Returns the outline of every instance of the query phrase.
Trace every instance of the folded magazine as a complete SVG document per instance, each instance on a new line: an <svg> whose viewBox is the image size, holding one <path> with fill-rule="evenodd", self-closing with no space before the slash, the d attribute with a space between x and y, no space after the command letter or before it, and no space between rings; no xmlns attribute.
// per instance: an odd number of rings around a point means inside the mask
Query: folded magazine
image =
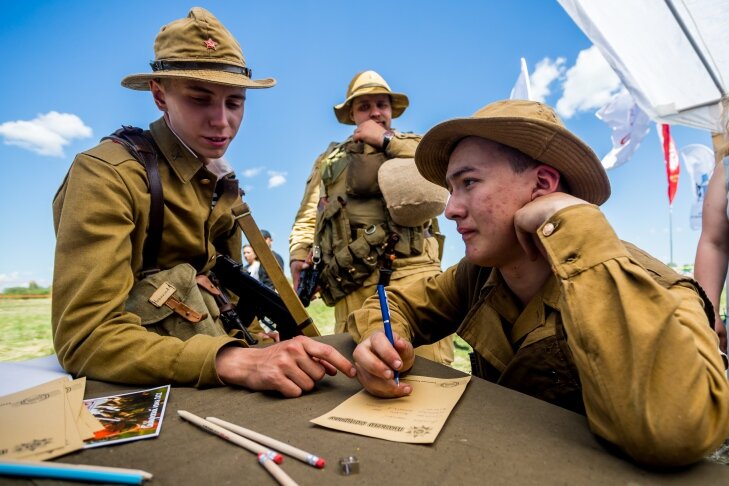
<svg viewBox="0 0 729 486"><path fill-rule="evenodd" d="M170 385L144 390L98 398L84 400L84 404L94 416L98 420L103 424L104 428L94 433L94 437L86 441L84 447L89 448L115 444L142 439L153 438L159 435L170 390Z"/></svg>

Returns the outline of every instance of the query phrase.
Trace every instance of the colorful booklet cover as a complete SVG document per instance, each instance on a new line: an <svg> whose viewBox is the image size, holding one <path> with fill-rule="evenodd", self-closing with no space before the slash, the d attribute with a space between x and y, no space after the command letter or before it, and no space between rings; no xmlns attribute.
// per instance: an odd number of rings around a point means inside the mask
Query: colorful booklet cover
<svg viewBox="0 0 729 486"><path fill-rule="evenodd" d="M160 387L99 398L84 400L84 403L89 410L103 425L104 429L95 432L93 438L85 441L85 448L90 448L155 437L159 435L167 401L170 391L170 385Z"/></svg>

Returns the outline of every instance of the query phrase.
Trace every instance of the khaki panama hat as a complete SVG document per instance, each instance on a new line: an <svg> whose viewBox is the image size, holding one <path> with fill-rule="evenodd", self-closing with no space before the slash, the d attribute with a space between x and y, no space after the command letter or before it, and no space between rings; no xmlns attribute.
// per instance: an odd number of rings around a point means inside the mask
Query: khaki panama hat
<svg viewBox="0 0 729 486"><path fill-rule="evenodd" d="M368 70L356 74L351 81L348 87L345 101L333 107L337 119L340 123L353 125L355 124L350 116L350 108L352 100L358 96L374 94L387 94L391 96L392 112L392 118L396 118L400 116L410 104L408 98L405 94L392 92L389 86L384 79L376 71Z"/></svg>
<svg viewBox="0 0 729 486"><path fill-rule="evenodd" d="M122 86L137 90L149 90L149 80L159 78L191 79L231 86L249 88L270 88L277 83L271 78L256 80L251 79L252 71L247 67L240 45L226 28L208 11L199 7L193 7L186 18L176 20L162 27L155 40L154 48L155 60L150 64L154 72L149 73L129 75L121 81Z"/></svg>
<svg viewBox="0 0 729 486"><path fill-rule="evenodd" d="M597 205L604 203L610 195L610 184L605 170L594 152L581 140L567 129L551 107L538 102L521 100L505 100L492 103L482 108L471 117L448 120L433 127L425 134L416 151L415 158L416 164L423 177L446 188L445 178L450 156L457 143L468 136L476 136L514 148L534 159L557 169L566 180L572 195Z"/></svg>

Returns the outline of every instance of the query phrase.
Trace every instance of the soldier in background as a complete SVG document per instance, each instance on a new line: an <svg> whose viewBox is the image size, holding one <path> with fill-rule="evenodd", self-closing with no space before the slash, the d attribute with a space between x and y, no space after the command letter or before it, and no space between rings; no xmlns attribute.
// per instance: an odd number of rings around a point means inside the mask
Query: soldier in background
<svg viewBox="0 0 729 486"><path fill-rule="evenodd" d="M375 294L383 257L381 248L394 233L398 237L390 285L395 287L441 272L439 243L435 237L437 222L434 215L418 225L404 226L394 222L386 207L378 178L378 170L387 159L412 158L421 136L400 132L391 127L391 120L400 116L410 104L406 95L393 92L383 78L375 71L364 71L354 76L348 87L345 100L334 107L334 114L340 123L356 126L352 135L342 143L331 143L325 152L316 159L305 188L305 192L290 235L290 265L294 287L298 285L300 272L310 264L307 260L313 248L320 250L324 265L320 272L320 293L326 304L335 308L335 333L345 332L346 319L351 312L360 308L365 299ZM446 365L453 361L453 345L451 336L440 341L417 349L418 355ZM398 181L400 186L411 182L403 178ZM357 340L356 329L350 331Z"/></svg>
<svg viewBox="0 0 729 486"><path fill-rule="evenodd" d="M264 229L265 230L261 230L261 234L269 247L274 257L278 264L283 271L284 265L283 258L277 252L272 249L273 240L270 232ZM261 265L258 272L259 281L271 289L275 289L274 285L272 280L266 271L266 269Z"/></svg>

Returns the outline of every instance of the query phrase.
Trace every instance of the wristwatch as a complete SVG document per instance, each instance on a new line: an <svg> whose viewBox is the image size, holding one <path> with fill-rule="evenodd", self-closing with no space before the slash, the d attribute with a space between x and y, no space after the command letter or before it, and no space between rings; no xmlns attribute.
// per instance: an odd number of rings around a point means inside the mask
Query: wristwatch
<svg viewBox="0 0 729 486"><path fill-rule="evenodd" d="M384 134L383 136L382 149L383 152L386 152L387 148L388 147L391 140L394 135L394 132L390 130L387 130Z"/></svg>

